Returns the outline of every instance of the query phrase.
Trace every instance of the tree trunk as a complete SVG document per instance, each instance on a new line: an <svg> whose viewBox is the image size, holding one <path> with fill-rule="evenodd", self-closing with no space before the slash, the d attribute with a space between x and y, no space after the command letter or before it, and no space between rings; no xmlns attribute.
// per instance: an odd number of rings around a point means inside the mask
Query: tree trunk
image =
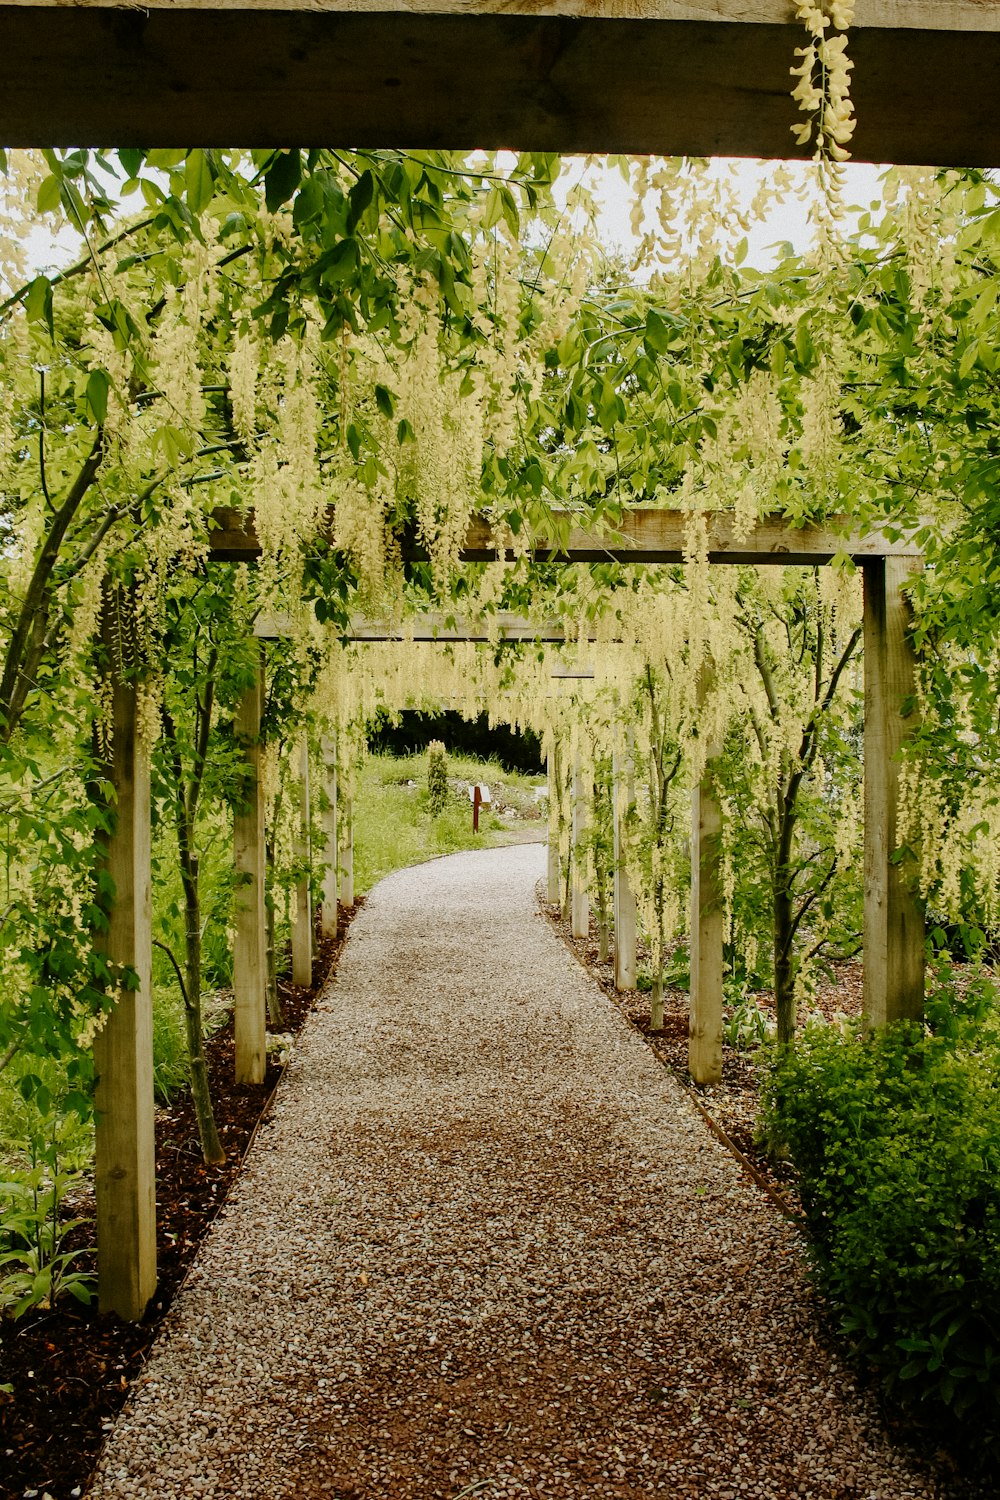
<svg viewBox="0 0 1000 1500"><path fill-rule="evenodd" d="M773 943L774 953L774 990L777 1021L777 1041L782 1045L790 1043L794 1038L796 1026L794 983L794 967L792 959L792 927L793 917L792 902L787 866L776 870L774 896Z"/></svg>
<svg viewBox="0 0 1000 1500"><path fill-rule="evenodd" d="M656 914L656 922L653 937L653 969L650 1012L650 1030L657 1033L664 1031L664 999L663 976L664 941L663 916L663 882L658 880L655 887L654 897Z"/></svg>

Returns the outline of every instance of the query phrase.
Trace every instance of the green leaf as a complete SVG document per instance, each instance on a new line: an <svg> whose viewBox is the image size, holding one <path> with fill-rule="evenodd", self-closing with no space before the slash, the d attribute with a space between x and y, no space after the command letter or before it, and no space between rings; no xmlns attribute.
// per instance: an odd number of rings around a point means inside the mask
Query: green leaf
<svg viewBox="0 0 1000 1500"><path fill-rule="evenodd" d="M89 375L86 390L86 398L89 409L96 423L102 423L106 420L110 379L106 372L102 369L92 369Z"/></svg>
<svg viewBox="0 0 1000 1500"><path fill-rule="evenodd" d="M157 148L149 151L147 157L148 165L152 168L157 168L163 170L169 170L179 165L184 159L186 154L184 148Z"/></svg>
<svg viewBox="0 0 1000 1500"><path fill-rule="evenodd" d="M514 239L518 237L520 225L519 214L516 202L512 193L506 185L501 185L500 192L502 215Z"/></svg>
<svg viewBox="0 0 1000 1500"><path fill-rule="evenodd" d="M504 210L502 199L497 185L493 185L487 196L486 207L482 222L483 229L488 231L496 226L503 216Z"/></svg>
<svg viewBox="0 0 1000 1500"><path fill-rule="evenodd" d="M376 402L379 410L386 419L392 419L395 411L394 402L391 392L384 385L376 384L375 389Z"/></svg>
<svg viewBox="0 0 1000 1500"><path fill-rule="evenodd" d="M349 212L350 228L354 228L374 199L374 177L370 169L364 171L349 193Z"/></svg>
<svg viewBox="0 0 1000 1500"><path fill-rule="evenodd" d="M200 149L195 149L189 152L185 167L185 182L187 202L193 214L200 214L212 199L214 188L214 180L206 153Z"/></svg>
<svg viewBox="0 0 1000 1500"><path fill-rule="evenodd" d="M61 178L53 174L44 178L39 186L37 197L37 204L39 212L44 213L50 212L58 207L61 199Z"/></svg>
<svg viewBox="0 0 1000 1500"><path fill-rule="evenodd" d="M28 322L45 321L51 336L54 331L52 285L46 276L38 276L29 285L25 299L25 309Z"/></svg>
<svg viewBox="0 0 1000 1500"><path fill-rule="evenodd" d="M971 372L979 356L980 348L978 339L973 339L966 345L960 360L958 373L960 381L966 379Z"/></svg>
<svg viewBox="0 0 1000 1500"><path fill-rule="evenodd" d="M796 327L795 342L796 355L800 365L807 369L812 365L815 359L815 348L806 318L802 317Z"/></svg>
<svg viewBox="0 0 1000 1500"><path fill-rule="evenodd" d="M661 316L655 310L651 309L647 312L644 341L648 351L653 356L664 355L668 350L671 339L671 334Z"/></svg>
<svg viewBox="0 0 1000 1500"><path fill-rule="evenodd" d="M301 182L301 152L297 149L277 153L265 175L265 200L268 211L273 213L293 196Z"/></svg>

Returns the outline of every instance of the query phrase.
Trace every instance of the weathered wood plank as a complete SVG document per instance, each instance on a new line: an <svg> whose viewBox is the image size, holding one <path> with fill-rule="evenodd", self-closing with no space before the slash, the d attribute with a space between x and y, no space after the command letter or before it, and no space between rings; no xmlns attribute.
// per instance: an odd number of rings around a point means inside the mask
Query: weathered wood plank
<svg viewBox="0 0 1000 1500"><path fill-rule="evenodd" d="M858 560L880 556L919 557L921 551L911 537L876 529L863 536L850 531L847 521L834 516L824 525L792 526L783 516L771 516L757 523L746 537L737 536L733 514L719 512L706 515L711 563L751 565L821 565L842 552ZM561 547L552 534L536 533L533 552L540 558L553 557L575 562L621 561L678 564L684 562L686 533L691 517L678 510L634 509L626 512L615 529L603 532L570 525ZM222 561L251 561L260 555L260 545L253 527L252 515L221 507L215 514L217 528L213 533L209 555ZM499 554L488 518L477 514L470 524L461 556L464 561L494 561ZM403 547L404 560L413 561L427 556L416 546Z"/></svg>
<svg viewBox="0 0 1000 1500"><path fill-rule="evenodd" d="M322 861L325 867L322 888L321 923L323 935L336 939L339 928L338 902L339 868L339 843L337 793L337 738L332 735L324 739L322 747L322 759L325 775L326 804L322 816L323 846Z"/></svg>
<svg viewBox="0 0 1000 1500"><path fill-rule="evenodd" d="M300 749L300 797L299 820L296 842L296 858L306 869L296 886L291 935L292 983L307 987L312 984L313 941L311 883L309 872L311 811L310 800L310 773L308 740L304 736Z"/></svg>
<svg viewBox="0 0 1000 1500"><path fill-rule="evenodd" d="M789 71L802 35L785 0L409 0L405 5L351 0L149 0L140 7L96 0L3 1L0 13L4 60L0 131L7 144L226 145L279 146L291 140L344 146L499 147L545 150L788 157L795 154ZM1000 161L1000 29L992 0L859 0L851 49L858 129L851 147L858 159L958 165Z"/></svg>
<svg viewBox="0 0 1000 1500"><path fill-rule="evenodd" d="M554 744L547 756L547 900L553 904L559 903L560 897L559 820L559 812L557 748Z"/></svg>
<svg viewBox="0 0 1000 1500"><path fill-rule="evenodd" d="M622 860L622 799L626 817L635 804L634 778L631 753L627 755L624 768L619 753L613 754L613 848L614 870L614 968L615 988L621 991L635 988L637 981L637 912L635 895ZM624 779L624 799L620 796Z"/></svg>
<svg viewBox="0 0 1000 1500"><path fill-rule="evenodd" d="M914 658L908 635L909 611L902 590L914 568L904 560L892 559L864 564L865 774L864 955L863 1007L866 1025L875 1028L900 1018L919 1019L924 1011L924 920L920 904L909 885L905 873L896 863L900 752L910 727L902 709L914 692Z"/></svg>
<svg viewBox="0 0 1000 1500"><path fill-rule="evenodd" d="M584 781L581 758L578 753L574 763L572 786L572 814L570 859L571 873L571 932L573 937L586 938L589 932L589 899L585 876L586 856L583 851L583 844L587 834L589 819L590 795Z"/></svg>
<svg viewBox="0 0 1000 1500"><path fill-rule="evenodd" d="M128 1320L139 1320L156 1288L155 1163L151 965L150 762L138 730L136 685L123 679L117 665L121 630L114 614L122 606L118 597L106 594L102 630L111 681L112 712L110 758L106 771L114 793L114 830L109 839L105 867L115 886L107 931L98 940L114 971L131 968L139 978L137 989L122 989L94 1041L96 1088L96 1152L95 1175L98 1255L98 1293L100 1309Z"/></svg>
<svg viewBox="0 0 1000 1500"><path fill-rule="evenodd" d="M721 1081L722 1072L724 915L720 855L722 815L716 784L714 763L723 750L720 742L711 740L706 746L706 762L701 776L692 793L690 960L689 1071L693 1080L702 1085ZM699 691L703 694L708 680L703 678Z"/></svg>
<svg viewBox="0 0 1000 1500"><path fill-rule="evenodd" d="M340 858L339 863L340 885L339 902L345 909L353 907L355 901L354 872L354 835L353 798L349 795L345 795L341 802Z"/></svg>
<svg viewBox="0 0 1000 1500"><path fill-rule="evenodd" d="M260 740L264 693L264 666L261 648L256 678L238 702L234 719L235 734L242 745L246 763L245 799L234 815L235 917L233 995L234 1001L235 1074L237 1083L260 1083L266 1070L267 956L265 891L266 865L264 798L260 777L261 744Z"/></svg>

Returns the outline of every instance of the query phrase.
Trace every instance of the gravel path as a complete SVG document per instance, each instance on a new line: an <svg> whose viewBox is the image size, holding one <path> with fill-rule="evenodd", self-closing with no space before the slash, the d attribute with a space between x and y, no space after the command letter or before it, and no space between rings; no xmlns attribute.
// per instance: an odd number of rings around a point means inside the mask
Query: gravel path
<svg viewBox="0 0 1000 1500"><path fill-rule="evenodd" d="M532 846L453 856L386 878L353 924L337 976L306 1029L268 1125L177 1302L134 1396L111 1434L91 1495L104 1497L354 1497L363 1500L494 1500L501 1497L767 1497L910 1497L948 1494L881 1436L870 1409L818 1339L793 1234L707 1131L686 1098L553 934L534 903L545 851Z"/></svg>

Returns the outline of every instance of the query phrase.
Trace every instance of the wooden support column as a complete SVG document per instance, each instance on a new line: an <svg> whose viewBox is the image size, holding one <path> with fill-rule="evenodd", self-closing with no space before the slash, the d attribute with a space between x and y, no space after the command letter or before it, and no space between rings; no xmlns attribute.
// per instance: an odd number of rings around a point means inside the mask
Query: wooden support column
<svg viewBox="0 0 1000 1500"><path fill-rule="evenodd" d="M636 941L636 899L622 861L621 823L622 819L620 792L623 773L620 757L617 751L613 754L613 843L614 865L614 959L615 985L618 990L634 989L637 982ZM629 752L624 776L626 813L634 806L635 796L631 754Z"/></svg>
<svg viewBox="0 0 1000 1500"><path fill-rule="evenodd" d="M148 750L138 738L136 684L123 680L120 670L121 641L130 633L121 615L128 603L112 592L106 593L102 631L111 683L110 763L105 770L113 789L113 831L109 836L104 867L114 886L107 930L97 940L115 975L128 968L136 973L138 988L122 988L94 1041L96 1088L96 1177L99 1309L133 1321L141 1318L156 1287L155 1174L151 970L150 776Z"/></svg>
<svg viewBox="0 0 1000 1500"><path fill-rule="evenodd" d="M722 815L716 787L714 762L722 750L719 742L708 741L704 769L692 795L690 966L689 1073L697 1084L720 1082L722 1074L724 912L720 862ZM704 678L698 693L703 702L707 686Z"/></svg>
<svg viewBox="0 0 1000 1500"><path fill-rule="evenodd" d="M548 820L547 841L547 901L552 904L556 904L560 901L559 822L558 752L555 742L547 757L548 800L547 809Z"/></svg>
<svg viewBox="0 0 1000 1500"><path fill-rule="evenodd" d="M340 858L340 903L346 908L352 907L355 901L354 886L354 851L353 802L351 796L345 796L342 803Z"/></svg>
<svg viewBox="0 0 1000 1500"><path fill-rule="evenodd" d="M325 868L322 889L321 923L324 936L336 939L339 929L338 912L339 853L337 793L337 757L336 738L331 736L323 740L322 756L325 775L325 790L327 803L322 816L324 848L322 857Z"/></svg>
<svg viewBox="0 0 1000 1500"><path fill-rule="evenodd" d="M587 891L581 849L588 828L589 799L583 780L580 757L578 753L574 765L572 789L571 901L571 932L574 937L587 937L589 932L589 899Z"/></svg>
<svg viewBox="0 0 1000 1500"><path fill-rule="evenodd" d="M864 563L865 767L864 971L864 1017L868 1028L877 1028L897 1019L921 1019L924 1005L924 920L921 905L893 857L897 848L899 756L911 723L904 715L904 705L914 693L914 657L908 633L909 611L902 590L918 566L912 559L884 558Z"/></svg>
<svg viewBox="0 0 1000 1500"><path fill-rule="evenodd" d="M234 726L246 759L245 799L234 815L234 860L236 877L234 959L234 1006L235 1074L237 1083L258 1083L264 1080L266 1068L267 947L265 896L266 853L263 791L260 779L261 729L264 695L263 644L258 643L259 656L255 679L237 705Z"/></svg>
<svg viewBox="0 0 1000 1500"><path fill-rule="evenodd" d="M300 753L300 794L301 800L299 832L296 844L296 860L304 866L304 873L296 887L291 936L292 960L292 983L307 987L312 983L313 940L310 872L310 803L308 738L303 736Z"/></svg>

